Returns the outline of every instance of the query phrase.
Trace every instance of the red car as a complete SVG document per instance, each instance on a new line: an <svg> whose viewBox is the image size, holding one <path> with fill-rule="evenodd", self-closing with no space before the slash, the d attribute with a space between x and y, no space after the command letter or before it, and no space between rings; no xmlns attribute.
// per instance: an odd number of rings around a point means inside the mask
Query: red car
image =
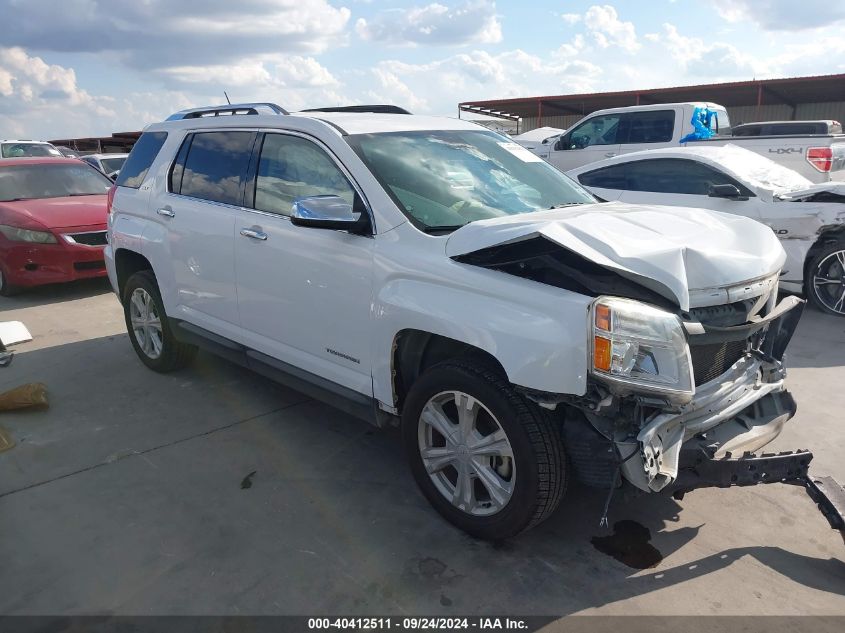
<svg viewBox="0 0 845 633"><path fill-rule="evenodd" d="M112 182L92 167L76 159L64 158L20 158L0 160L0 295L10 295L24 287L105 276L103 248L106 243L107 192Z"/></svg>

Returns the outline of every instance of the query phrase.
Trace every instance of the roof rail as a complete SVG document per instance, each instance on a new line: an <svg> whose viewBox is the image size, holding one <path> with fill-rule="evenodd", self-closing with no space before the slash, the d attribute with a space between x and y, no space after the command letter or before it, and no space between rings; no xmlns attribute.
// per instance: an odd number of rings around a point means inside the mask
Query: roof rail
<svg viewBox="0 0 845 633"><path fill-rule="evenodd" d="M394 105L384 104L378 105L359 105L328 107L305 109L301 112L327 112L325 113L338 112L365 113L394 114L399 114L410 115L411 113L403 108Z"/></svg>
<svg viewBox="0 0 845 633"><path fill-rule="evenodd" d="M264 114L287 115L288 112L276 104L272 103L240 103L238 104L228 104L217 106L208 106L183 110L170 115L166 120L170 121L227 115L253 115Z"/></svg>

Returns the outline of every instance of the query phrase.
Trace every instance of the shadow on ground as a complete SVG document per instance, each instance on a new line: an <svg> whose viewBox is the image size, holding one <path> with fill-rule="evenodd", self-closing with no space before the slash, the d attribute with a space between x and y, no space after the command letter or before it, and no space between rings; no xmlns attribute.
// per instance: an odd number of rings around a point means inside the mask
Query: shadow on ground
<svg viewBox="0 0 845 633"><path fill-rule="evenodd" d="M548 522L514 540L493 544L476 541L445 523L423 500L404 465L397 429L377 430L221 360L202 354L193 368L165 376L145 370L122 334L20 354L4 383L25 377L46 382L52 402L49 410L0 418L20 444L0 457L0 614L155 614L452 613L569 614L638 599L637 613L743 611L811 608L824 598L845 606L845 567L817 516L798 526L809 506L771 509L768 499L746 490L726 492L741 509L723 507L721 496L702 494L683 506L664 496L617 497L611 509L611 524L627 519L644 527L663 561L656 568L639 572L594 549L590 539L613 532L598 527L605 493L573 485L563 505ZM815 551L802 546L807 538L817 544Z"/></svg>
<svg viewBox="0 0 845 633"><path fill-rule="evenodd" d="M53 284L25 289L18 294L8 297L0 297L0 311L7 310L13 310L64 302L104 294L112 291L107 277L101 277L60 284Z"/></svg>

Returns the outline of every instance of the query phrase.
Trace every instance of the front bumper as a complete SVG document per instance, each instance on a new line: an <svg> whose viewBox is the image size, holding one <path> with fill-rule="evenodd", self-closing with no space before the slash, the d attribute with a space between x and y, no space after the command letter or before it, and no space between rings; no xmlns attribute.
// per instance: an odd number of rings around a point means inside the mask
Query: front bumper
<svg viewBox="0 0 845 633"><path fill-rule="evenodd" d="M61 233L55 232L57 243L47 244L38 244L26 242L14 242L4 239L0 245L0 258L3 264L3 271L12 285L28 287L95 277L103 277L106 273L102 245L93 246L69 242ZM84 227L73 232L77 233L105 230L104 227Z"/></svg>
<svg viewBox="0 0 845 633"><path fill-rule="evenodd" d="M635 486L646 491L661 491L674 482L678 476L682 449L706 447L716 459L731 453L743 453L759 450L779 435L785 423L794 416L796 408L794 400L784 387L785 370L782 359L801 314L803 303L791 298L790 305L778 306L777 315L759 335L754 350L739 360L718 378L698 387L692 401L657 413L640 429L635 441L617 442L617 454L629 456L619 465L622 475Z"/></svg>

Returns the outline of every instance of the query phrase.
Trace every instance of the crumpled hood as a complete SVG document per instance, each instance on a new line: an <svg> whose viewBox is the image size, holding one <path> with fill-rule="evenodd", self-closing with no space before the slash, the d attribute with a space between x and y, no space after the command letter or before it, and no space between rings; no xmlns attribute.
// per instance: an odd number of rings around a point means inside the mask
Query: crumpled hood
<svg viewBox="0 0 845 633"><path fill-rule="evenodd" d="M610 269L676 302L684 311L690 308L690 291L734 285L772 275L780 270L787 256L771 229L753 220L739 216L698 209L649 205L635 205L612 202L562 208L472 222L453 232L446 244L446 256L454 257L503 244L538 237L543 237L606 268Z"/></svg>
<svg viewBox="0 0 845 633"><path fill-rule="evenodd" d="M832 193L836 195L840 195L845 196L845 182L841 181L831 181L829 182L815 184L806 188L795 190L783 190L775 191L775 194L785 198L798 199L806 198L818 193Z"/></svg>

